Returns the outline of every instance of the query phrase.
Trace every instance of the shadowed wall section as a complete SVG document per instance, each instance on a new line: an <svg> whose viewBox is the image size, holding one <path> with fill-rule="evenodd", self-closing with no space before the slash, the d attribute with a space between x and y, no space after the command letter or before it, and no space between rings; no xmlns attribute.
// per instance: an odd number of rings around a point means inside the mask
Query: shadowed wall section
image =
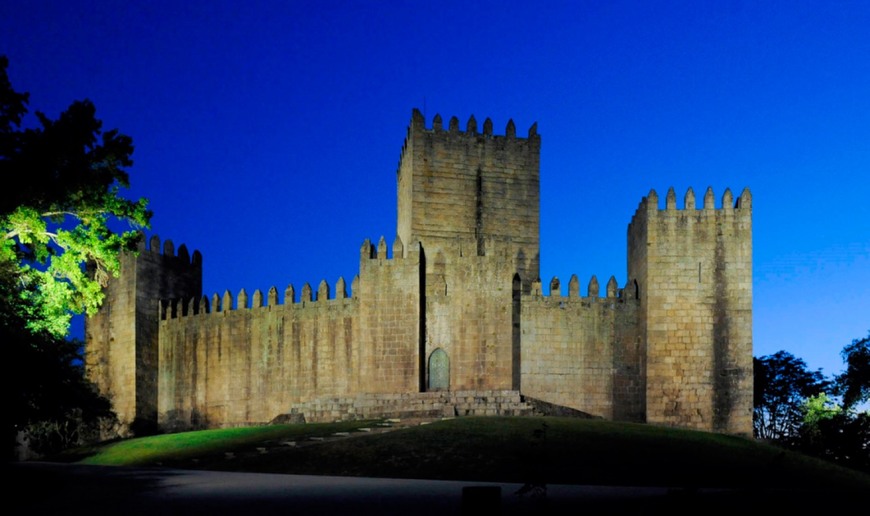
<svg viewBox="0 0 870 516"><path fill-rule="evenodd" d="M561 296L558 279L552 280L549 297L542 295L540 282L533 285L532 294L522 300L522 392L529 396L611 419L634 421L644 421L642 398L641 353L636 337L638 303L621 289L617 290L615 279L611 280L605 297L599 297L597 278L593 277L586 297L580 297L577 279L575 275L570 281L568 296Z"/></svg>

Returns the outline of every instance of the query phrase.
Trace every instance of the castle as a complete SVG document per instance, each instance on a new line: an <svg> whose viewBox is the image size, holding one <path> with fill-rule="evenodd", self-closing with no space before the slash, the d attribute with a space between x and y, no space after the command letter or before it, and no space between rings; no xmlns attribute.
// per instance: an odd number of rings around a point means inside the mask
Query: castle
<svg viewBox="0 0 870 516"><path fill-rule="evenodd" d="M423 115L414 109L399 162L397 236L390 246L382 237L376 245L367 240L361 246L359 272L349 287L342 278L333 285L290 287L280 292L202 295L202 255L154 237L135 254L124 254L119 278L110 281L101 311L86 321L86 366L89 378L110 398L123 424L145 421L170 429L233 426L268 422L291 411L313 421L346 415L371 416L376 405L407 396L429 408L445 409L446 394L494 396L506 393L615 420L645 422L736 434L752 435L752 289L751 196L747 188L736 200L727 189L718 208L710 188L699 207L690 188L679 210L673 188L668 191L662 208L655 190L642 199L628 227L627 285L620 287L612 276L603 289L593 276L583 297L577 277L571 277L565 297L555 277L544 296L539 274L539 135L534 124L523 139L510 120L503 135L495 135L488 118L479 132L473 116L463 132L454 116L446 129L437 115L428 129ZM344 400L339 412L315 412L326 400Z"/></svg>

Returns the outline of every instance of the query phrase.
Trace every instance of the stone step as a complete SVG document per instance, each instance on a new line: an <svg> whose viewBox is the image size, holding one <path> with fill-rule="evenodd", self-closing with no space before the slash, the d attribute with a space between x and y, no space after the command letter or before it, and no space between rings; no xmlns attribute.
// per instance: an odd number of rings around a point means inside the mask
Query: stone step
<svg viewBox="0 0 870 516"><path fill-rule="evenodd" d="M523 400L519 392L498 390L499 391L452 391L393 394L362 394L354 396L325 397L294 404L288 414L296 418L311 422L380 418L429 418L448 417L456 415L469 416L525 415L535 413L534 407ZM285 414L280 416L275 420L287 420L289 416Z"/></svg>

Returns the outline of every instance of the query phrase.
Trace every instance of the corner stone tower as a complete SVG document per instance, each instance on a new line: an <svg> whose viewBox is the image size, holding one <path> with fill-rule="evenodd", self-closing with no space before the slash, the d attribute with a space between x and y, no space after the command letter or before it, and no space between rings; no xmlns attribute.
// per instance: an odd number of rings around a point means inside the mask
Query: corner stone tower
<svg viewBox="0 0 870 516"><path fill-rule="evenodd" d="M173 242L166 240L161 254L159 237L152 236L148 248L141 242L137 254L122 253L119 278L110 281L106 293L105 300L98 313L86 320L86 353L85 358L87 377L113 402L113 408L123 426L127 428L134 423L150 426L157 424L158 386L158 340L161 300L200 298L202 286L202 259L198 250L191 256L184 245L180 246L176 255Z"/></svg>
<svg viewBox="0 0 870 516"><path fill-rule="evenodd" d="M667 194L664 211L658 208L658 197L654 190L644 198L628 229L629 277L635 279L640 302L638 337L646 346L645 361L647 422L737 434L752 434L752 273L751 194L747 188L735 202L729 189L723 194L722 209L715 209L713 190L708 188L701 209L696 209L694 193L691 189L686 193L683 210L677 210L675 193L672 187Z"/></svg>

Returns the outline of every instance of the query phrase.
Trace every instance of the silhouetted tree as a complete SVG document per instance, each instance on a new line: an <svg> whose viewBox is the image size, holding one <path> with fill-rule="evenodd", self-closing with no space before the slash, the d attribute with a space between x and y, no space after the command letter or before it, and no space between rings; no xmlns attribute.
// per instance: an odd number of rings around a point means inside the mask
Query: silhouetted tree
<svg viewBox="0 0 870 516"><path fill-rule="evenodd" d="M868 359L870 355L870 337L855 340L844 348L841 354L847 366L846 372L836 376L834 383L825 380L820 371L809 371L803 361L784 351L765 357L755 359L755 398L754 427L756 437L772 441L778 444L846 466L870 472L870 412L857 410L857 406L868 401ZM837 404L836 394L841 395L841 404Z"/></svg>
<svg viewBox="0 0 870 516"><path fill-rule="evenodd" d="M847 367L845 372L836 377L836 384L837 390L842 396L843 409L849 410L857 405L870 401L870 331L864 339L855 339L841 351L841 355Z"/></svg>
<svg viewBox="0 0 870 516"><path fill-rule="evenodd" d="M862 339L855 339L840 352L847 369L836 377L831 391L841 396L841 406L836 406L830 398L826 397L822 400L812 399L806 406L804 421L796 448L804 452L870 473L870 412L865 405L870 399L870 335Z"/></svg>
<svg viewBox="0 0 870 516"><path fill-rule="evenodd" d="M806 400L826 391L829 385L820 371L810 371L803 360L795 357L786 351L780 351L774 354L754 359L754 412L753 417L754 433L757 438L785 443L798 438L805 414L804 408Z"/></svg>
<svg viewBox="0 0 870 516"><path fill-rule="evenodd" d="M835 400L823 393L808 399L804 407L804 418L798 434L798 438L793 440L792 446L798 450L842 465L865 471L870 473L870 413L849 411L842 406L836 405Z"/></svg>
<svg viewBox="0 0 870 516"><path fill-rule="evenodd" d="M81 343L60 338L46 331L33 331L27 327L27 313L18 301L21 287L16 284L8 264L0 264L0 340L3 344L6 362L14 369L7 376L5 415L5 435L8 451L13 455L17 436L21 432L28 434L31 450L41 454L54 453L68 446L81 443L98 436L101 426L114 424L115 418L108 400L99 395L83 375Z"/></svg>

